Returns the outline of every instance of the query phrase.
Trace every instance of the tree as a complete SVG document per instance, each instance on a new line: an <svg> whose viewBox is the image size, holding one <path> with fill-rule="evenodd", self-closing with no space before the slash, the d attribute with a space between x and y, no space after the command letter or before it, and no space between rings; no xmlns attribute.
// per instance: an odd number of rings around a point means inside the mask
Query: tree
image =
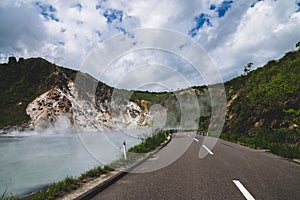
<svg viewBox="0 0 300 200"><path fill-rule="evenodd" d="M297 47L295 48L300 48L300 41L295 45Z"/></svg>
<svg viewBox="0 0 300 200"><path fill-rule="evenodd" d="M250 73L252 65L254 64L250 62L249 64L248 62L248 64L244 66L244 70L242 71L244 71L244 75L248 75Z"/></svg>

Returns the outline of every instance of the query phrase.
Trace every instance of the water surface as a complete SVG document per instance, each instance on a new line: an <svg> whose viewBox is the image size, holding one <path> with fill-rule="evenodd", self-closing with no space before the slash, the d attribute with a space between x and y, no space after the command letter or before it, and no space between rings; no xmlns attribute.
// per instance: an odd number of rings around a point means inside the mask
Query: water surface
<svg viewBox="0 0 300 200"><path fill-rule="evenodd" d="M75 133L65 134L36 134L32 135L24 133L8 137L4 136L0 136L0 195L6 190L6 194L14 194L21 195L29 193L38 188L50 183L64 179L67 176L78 176L83 172L93 167L106 164L122 156L121 147L125 139L128 148L139 143L139 139L123 133L115 131L116 132L98 133L90 133L83 136ZM28 135L23 137L22 135Z"/></svg>

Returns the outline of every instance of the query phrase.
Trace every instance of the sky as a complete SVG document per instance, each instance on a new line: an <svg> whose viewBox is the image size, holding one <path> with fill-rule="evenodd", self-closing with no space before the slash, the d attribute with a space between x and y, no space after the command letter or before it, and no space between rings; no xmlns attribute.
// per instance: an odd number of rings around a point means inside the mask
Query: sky
<svg viewBox="0 0 300 200"><path fill-rule="evenodd" d="M243 66L250 62L254 63L253 68L260 67L270 60L280 58L287 52L295 49L295 45L300 39L300 0L191 0L187 1L177 0L113 0L48 0L35 1L31 0L0 0L0 63L6 63L9 56L29 58L34 57L42 57L55 64L88 72L95 77L111 85L129 89L139 89L156 91L165 90L174 90L194 85L200 85L210 83L209 78L201 72L204 68L199 69L183 56L157 48L142 49L128 52L118 56L112 60L109 66L99 66L95 64L87 70L84 68L88 59L96 59L92 54L108 40L114 37L122 36L140 41L138 37L133 34L131 30L144 29L155 29L170 30L182 35L188 41L193 41L203 48L223 80L227 81L243 73ZM171 40L166 38L162 31L160 42L170 44ZM107 54L113 53L118 47L112 48L106 47ZM105 68L107 73L99 75L98 67ZM197 56L196 49L190 48L190 55ZM150 34L143 39L154 40ZM210 77L216 82L221 80ZM118 42L119 46L123 46L123 42ZM172 37L174 44L178 42Z"/></svg>

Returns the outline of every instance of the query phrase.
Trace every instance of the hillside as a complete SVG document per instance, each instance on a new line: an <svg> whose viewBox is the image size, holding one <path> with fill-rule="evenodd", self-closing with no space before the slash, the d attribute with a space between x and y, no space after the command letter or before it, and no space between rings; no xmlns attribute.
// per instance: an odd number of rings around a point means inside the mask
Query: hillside
<svg viewBox="0 0 300 200"><path fill-rule="evenodd" d="M266 148L277 154L287 157L300 158L300 132L299 128L300 122L300 49L296 51L288 52L282 59L269 61L266 65L251 72L247 75L243 75L225 83L226 90L228 101L228 111L226 121L223 132L222 137L232 141L238 141L256 147Z"/></svg>
<svg viewBox="0 0 300 200"><path fill-rule="evenodd" d="M50 63L42 58L30 59L24 59L20 58L18 62L13 56L9 60L8 64L1 64L0 67L0 116L0 128L15 126L22 126L26 127L30 117L26 113L26 106L41 94L55 87L63 88L65 83L70 79L70 80L75 78L75 71L66 68L62 68Z"/></svg>
<svg viewBox="0 0 300 200"><path fill-rule="evenodd" d="M42 128L46 128L54 124L63 117L71 126L75 125L80 128L87 130L107 130L123 128L146 127L155 123L161 122L153 119L154 112L150 110L151 106L158 104L164 107L167 111L165 126L174 128L179 127L179 123L183 128L198 127L196 122L199 117L194 115L190 115L185 124L181 124L181 107L180 102L189 102L196 93L202 114L209 115L210 109L210 99L207 87L191 88L174 92L162 92L158 93L154 92L130 91L113 88L103 83L98 81L88 74L79 73L76 71L57 66L41 58L20 59L17 61L14 57L10 57L8 64L0 64L0 102L1 108L0 125L0 129L8 131L15 129L20 130Z"/></svg>
<svg viewBox="0 0 300 200"><path fill-rule="evenodd" d="M73 70L57 66L41 58L20 59L17 61L14 57L10 57L8 63L0 65L0 129L8 131L14 130L37 129L46 128L54 124L59 120L63 118L71 125L75 125L79 128L88 130L109 129L120 126L128 127L132 124L136 126L143 126L151 119L148 111L142 109L133 102L123 101L124 109L113 115L110 105L113 88L103 83L99 82L90 76L82 73L78 76L78 72ZM75 79L80 82L80 87L75 85ZM95 98L90 99L91 91ZM89 90L95 86L95 91Z"/></svg>

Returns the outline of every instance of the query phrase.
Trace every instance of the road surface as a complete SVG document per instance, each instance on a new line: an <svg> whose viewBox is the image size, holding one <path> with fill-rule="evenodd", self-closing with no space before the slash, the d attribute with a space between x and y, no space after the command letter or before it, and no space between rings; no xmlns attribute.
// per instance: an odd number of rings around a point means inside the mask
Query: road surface
<svg viewBox="0 0 300 200"><path fill-rule="evenodd" d="M100 193L92 198L95 200L126 200L171 199L171 200L194 199L210 199L214 200L221 199L268 199L273 200L277 199L284 200L300 199L300 165L266 152L252 149L236 144L228 142L219 139L213 149L203 145L203 141L205 137L198 136L194 139L195 134L189 133L177 133L169 144L145 162L138 166L137 171L150 171L143 173L129 173ZM156 166L167 161L169 165L155 171L150 172ZM199 149L207 151L207 156L201 159L199 157ZM181 150L183 154L175 161L173 154L180 154ZM189 145L184 152L184 146L189 143Z"/></svg>

